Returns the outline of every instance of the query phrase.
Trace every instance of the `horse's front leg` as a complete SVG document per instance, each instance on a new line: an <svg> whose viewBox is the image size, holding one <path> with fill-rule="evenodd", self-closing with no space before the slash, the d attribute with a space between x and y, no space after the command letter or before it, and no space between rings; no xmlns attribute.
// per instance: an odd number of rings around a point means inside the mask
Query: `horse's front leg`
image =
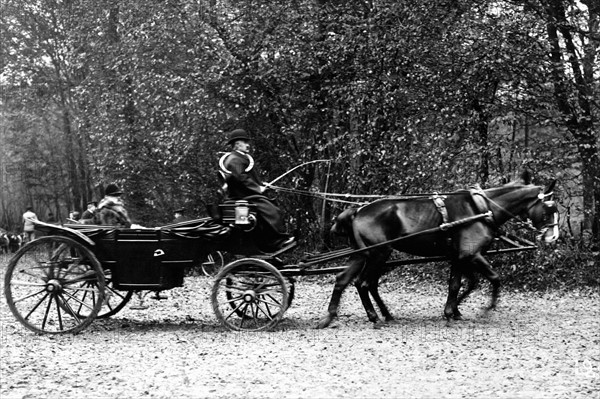
<svg viewBox="0 0 600 399"><path fill-rule="evenodd" d="M462 268L462 262L458 260L451 260L451 269L449 281L448 295L444 310L444 316L448 319L462 320L462 316L458 309L458 294L461 286Z"/></svg>
<svg viewBox="0 0 600 399"><path fill-rule="evenodd" d="M378 288L379 279L373 281L373 283L369 285L369 288L371 295L380 309L381 313L387 323L394 320L394 318L389 311L387 307L383 301L379 293Z"/></svg>
<svg viewBox="0 0 600 399"><path fill-rule="evenodd" d="M365 263L364 256L356 255L350 258L350 262L347 268L345 269L336 276L336 281L330 301L327 314L320 319L317 328L320 329L327 327L337 316L337 312L343 291L361 271Z"/></svg>
<svg viewBox="0 0 600 399"><path fill-rule="evenodd" d="M468 281L466 289L459 295L457 302L457 308L478 286L478 279L474 272L473 268L469 268L471 269L463 270L464 275Z"/></svg>

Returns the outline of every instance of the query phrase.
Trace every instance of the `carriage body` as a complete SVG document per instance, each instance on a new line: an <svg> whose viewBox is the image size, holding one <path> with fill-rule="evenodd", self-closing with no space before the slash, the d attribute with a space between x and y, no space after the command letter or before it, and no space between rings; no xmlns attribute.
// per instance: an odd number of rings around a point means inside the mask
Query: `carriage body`
<svg viewBox="0 0 600 399"><path fill-rule="evenodd" d="M112 280L115 289L126 290L166 290L183 285L184 268L198 265L212 249L214 245L200 237L187 238L169 230L139 229L113 229L98 231L93 239L94 243L93 251L104 269L109 269L112 273Z"/></svg>
<svg viewBox="0 0 600 399"><path fill-rule="evenodd" d="M158 293L183 285L186 268L201 266L203 271L211 254L225 252L237 256L257 256L263 259L242 259L225 268L220 264L218 282L222 282L213 291L212 300L220 303L212 306L220 320L229 319L233 309L233 318L227 326L234 329L257 311L263 312L265 317L253 317L255 321L251 329L268 329L280 320L288 306L288 286L276 265L281 266L281 261L273 254L262 253L257 247L261 234L255 230L256 217L251 206L232 203L221 207L217 216L153 228L118 228L111 226L76 224L56 225L35 221L36 229L45 235L24 246L10 261L5 276L5 294L10 309L21 323L35 332L50 333L78 332L89 325L94 319L112 316L121 310L136 292L142 308L143 296L155 292L154 299L165 299ZM247 321L245 326L241 329L249 329ZM267 294L270 302L265 301Z"/></svg>

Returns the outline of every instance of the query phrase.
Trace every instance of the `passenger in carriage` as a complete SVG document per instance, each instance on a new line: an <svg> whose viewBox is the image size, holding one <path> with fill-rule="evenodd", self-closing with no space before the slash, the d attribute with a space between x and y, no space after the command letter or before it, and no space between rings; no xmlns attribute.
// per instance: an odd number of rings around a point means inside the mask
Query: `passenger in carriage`
<svg viewBox="0 0 600 399"><path fill-rule="evenodd" d="M80 222L83 223L91 224L93 221L95 212L98 204L97 201L92 200L87 203L87 208L83 213L81 217Z"/></svg>
<svg viewBox="0 0 600 399"><path fill-rule="evenodd" d="M104 225L108 225L127 228L131 227L131 221L125 208L121 196L123 193L121 189L115 184L111 183L105 188L105 196L98 205L98 208L94 215L93 224Z"/></svg>
<svg viewBox="0 0 600 399"><path fill-rule="evenodd" d="M180 208L174 211L174 218L172 221L173 224L178 223L180 223L192 220L191 218L185 215L185 208Z"/></svg>
<svg viewBox="0 0 600 399"><path fill-rule="evenodd" d="M232 150L220 164L222 174L226 184L226 197L230 200L245 200L256 205L260 224L265 228L269 249L276 249L284 247L292 243L295 238L285 232L283 218L280 210L270 199L263 195L267 187L260 180L252 158L249 153L251 148L249 135L242 129L236 129L229 133L229 139L227 143Z"/></svg>

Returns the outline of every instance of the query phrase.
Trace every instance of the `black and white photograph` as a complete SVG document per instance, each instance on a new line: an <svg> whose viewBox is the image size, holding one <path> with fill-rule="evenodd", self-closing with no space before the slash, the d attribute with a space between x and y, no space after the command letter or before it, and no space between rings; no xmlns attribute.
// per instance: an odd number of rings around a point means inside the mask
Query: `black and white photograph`
<svg viewBox="0 0 600 399"><path fill-rule="evenodd" d="M0 305L0 399L64 398L307 399L367 398L564 399L600 397L600 4L595 0L266 1L262 0L0 0L0 275L4 281Z"/></svg>

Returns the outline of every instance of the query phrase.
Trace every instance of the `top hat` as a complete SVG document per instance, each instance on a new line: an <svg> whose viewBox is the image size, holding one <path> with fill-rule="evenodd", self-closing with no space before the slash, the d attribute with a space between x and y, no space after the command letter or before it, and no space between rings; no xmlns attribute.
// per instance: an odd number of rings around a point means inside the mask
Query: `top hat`
<svg viewBox="0 0 600 399"><path fill-rule="evenodd" d="M183 214L185 211L185 209L184 208L180 208L178 209L177 209L173 212L175 213L179 213Z"/></svg>
<svg viewBox="0 0 600 399"><path fill-rule="evenodd" d="M93 204L95 206L99 205L97 204L99 203L95 200L89 200L87 203L87 205Z"/></svg>
<svg viewBox="0 0 600 399"><path fill-rule="evenodd" d="M250 140L250 138L246 131L243 129L235 129L229 133L229 138L227 144L230 145L236 141L239 140Z"/></svg>
<svg viewBox="0 0 600 399"><path fill-rule="evenodd" d="M108 185L105 190L105 195L114 196L119 196L123 194L122 190L116 185L116 184L112 183Z"/></svg>

